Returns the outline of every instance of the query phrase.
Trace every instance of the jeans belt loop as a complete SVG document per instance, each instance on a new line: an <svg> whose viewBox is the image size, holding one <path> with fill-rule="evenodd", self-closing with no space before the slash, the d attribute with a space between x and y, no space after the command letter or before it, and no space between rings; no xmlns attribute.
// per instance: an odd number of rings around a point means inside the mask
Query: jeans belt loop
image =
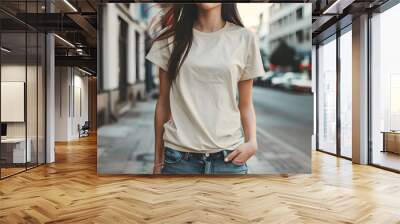
<svg viewBox="0 0 400 224"><path fill-rule="evenodd" d="M226 158L228 154L227 150L223 150L222 152L223 154L223 158Z"/></svg>
<svg viewBox="0 0 400 224"><path fill-rule="evenodd" d="M185 152L184 155L184 160L188 160L189 158L189 152Z"/></svg>

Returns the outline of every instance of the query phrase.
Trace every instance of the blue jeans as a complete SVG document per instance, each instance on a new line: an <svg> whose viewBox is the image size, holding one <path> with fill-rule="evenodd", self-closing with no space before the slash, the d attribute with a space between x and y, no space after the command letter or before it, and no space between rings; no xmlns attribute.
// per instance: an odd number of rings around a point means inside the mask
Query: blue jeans
<svg viewBox="0 0 400 224"><path fill-rule="evenodd" d="M164 165L161 171L162 174L247 174L248 169L247 164L237 165L231 162L225 162L224 159L231 151L227 150L222 150L221 152L215 153L206 154L202 153L195 153L183 152L179 151L166 147L165 146L164 155Z"/></svg>

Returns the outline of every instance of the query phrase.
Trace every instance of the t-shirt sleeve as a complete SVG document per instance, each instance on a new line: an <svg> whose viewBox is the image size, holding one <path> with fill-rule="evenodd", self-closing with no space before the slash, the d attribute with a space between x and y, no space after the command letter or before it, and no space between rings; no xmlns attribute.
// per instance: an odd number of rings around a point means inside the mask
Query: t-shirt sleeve
<svg viewBox="0 0 400 224"><path fill-rule="evenodd" d="M251 79L253 79L260 76L263 76L265 72L264 69L262 60L259 46L258 41L255 34L251 33L250 36L248 46L246 63L244 69L244 70L241 76L240 81Z"/></svg>
<svg viewBox="0 0 400 224"><path fill-rule="evenodd" d="M146 59L150 61L157 66L161 68L165 71L167 71L168 67L168 63L170 55L170 50L168 42L168 39L164 39L160 40L154 41L149 51L146 56Z"/></svg>

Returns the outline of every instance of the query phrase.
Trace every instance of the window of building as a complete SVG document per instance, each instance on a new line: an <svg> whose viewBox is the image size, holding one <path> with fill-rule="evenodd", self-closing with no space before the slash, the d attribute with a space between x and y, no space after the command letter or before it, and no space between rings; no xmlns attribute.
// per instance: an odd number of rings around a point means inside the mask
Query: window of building
<svg viewBox="0 0 400 224"><path fill-rule="evenodd" d="M334 36L325 42L319 45L318 52L318 72L318 101L317 99L318 107L318 140L318 149L327 152L336 154L337 148L336 141L337 137L336 112L336 98L337 94L336 87L337 78L336 63L336 37Z"/></svg>
<svg viewBox="0 0 400 224"><path fill-rule="evenodd" d="M308 29L304 32L305 36L305 40L308 41L312 38L310 38L311 36L311 29Z"/></svg>
<svg viewBox="0 0 400 224"><path fill-rule="evenodd" d="M319 45L318 51L317 62L318 72L317 76L318 82L318 90L317 97L318 109L317 113L318 117L318 140L318 149L347 158L352 158L352 66L352 34L351 25L340 31L340 36L333 36Z"/></svg>
<svg viewBox="0 0 400 224"><path fill-rule="evenodd" d="M303 30L299 30L297 31L296 32L296 39L298 43L303 43L304 41Z"/></svg>
<svg viewBox="0 0 400 224"><path fill-rule="evenodd" d="M303 17L303 8L298 8L296 11L296 18L297 20L301 20Z"/></svg>
<svg viewBox="0 0 400 224"><path fill-rule="evenodd" d="M371 96L370 101L371 107L370 118L371 122L370 129L372 145L370 156L371 162L375 165L386 167L391 169L400 170L400 76L400 69L398 59L398 55L400 51L400 45L397 43L400 38L400 33L393 27L398 27L398 21L400 21L400 4L399 4L379 14L374 15L371 19L372 48L371 61Z"/></svg>
<svg viewBox="0 0 400 224"><path fill-rule="evenodd" d="M339 43L340 47L340 98L340 154L345 157L352 158L352 34L351 29L343 34L341 34Z"/></svg>
<svg viewBox="0 0 400 224"><path fill-rule="evenodd" d="M125 21L121 18L119 18L119 33L120 31L119 40L119 91L119 101L122 102L127 100L128 75L128 50L127 52L128 46L128 25L126 21Z"/></svg>
<svg viewBox="0 0 400 224"><path fill-rule="evenodd" d="M135 52L136 50L135 55L137 56L136 59L136 71L135 69L136 75L136 80L137 82L140 81L140 58L138 57L140 54L140 33L136 31L135 34Z"/></svg>

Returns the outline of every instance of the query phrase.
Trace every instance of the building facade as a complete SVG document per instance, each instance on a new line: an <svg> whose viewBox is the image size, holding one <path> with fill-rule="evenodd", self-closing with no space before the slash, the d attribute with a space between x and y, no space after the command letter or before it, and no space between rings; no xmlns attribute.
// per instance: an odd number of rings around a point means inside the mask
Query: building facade
<svg viewBox="0 0 400 224"><path fill-rule="evenodd" d="M279 45L280 41L284 41L290 46L296 49L297 52L301 53L305 52L309 52L310 48L309 44L311 40L311 4L303 4L273 3L269 9L269 28L268 37L269 47L270 53Z"/></svg>
<svg viewBox="0 0 400 224"><path fill-rule="evenodd" d="M148 20L152 11L149 7L150 4L140 3L142 4L104 4L101 8L101 13L100 17L102 22L101 39L99 43L101 47L100 60L101 71L99 75L98 92L98 126L116 121L118 117L128 110L132 106L135 101L147 98L146 89L146 74L151 76L151 73L146 73L146 68L150 70L145 61L147 30Z"/></svg>

